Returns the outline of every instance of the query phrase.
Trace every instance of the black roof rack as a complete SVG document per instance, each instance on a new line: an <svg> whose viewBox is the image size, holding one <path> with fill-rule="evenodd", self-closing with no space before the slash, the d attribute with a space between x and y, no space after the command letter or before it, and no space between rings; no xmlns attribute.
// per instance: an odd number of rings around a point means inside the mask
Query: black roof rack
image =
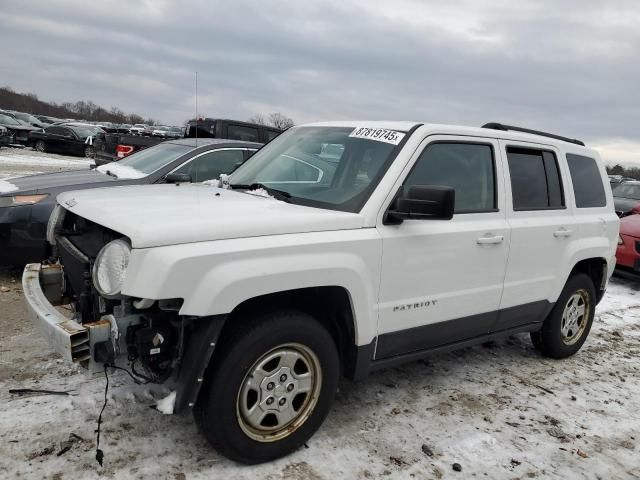
<svg viewBox="0 0 640 480"><path fill-rule="evenodd" d="M537 135L551 138L583 146L585 146L584 142L574 139L540 131L509 125L505 125L500 123L494 122L483 124L482 128L494 129L504 131L515 131Z"/></svg>

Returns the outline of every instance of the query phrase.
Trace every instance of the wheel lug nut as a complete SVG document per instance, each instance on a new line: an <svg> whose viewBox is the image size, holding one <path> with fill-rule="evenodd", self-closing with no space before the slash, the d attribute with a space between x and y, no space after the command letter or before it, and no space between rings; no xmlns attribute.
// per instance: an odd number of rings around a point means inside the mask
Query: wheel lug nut
<svg viewBox="0 0 640 480"><path fill-rule="evenodd" d="M267 385L267 389L269 390L273 390L275 386L273 382L269 382Z"/></svg>
<svg viewBox="0 0 640 480"><path fill-rule="evenodd" d="M294 386L291 382L287 387L287 391L290 392L294 389Z"/></svg>
<svg viewBox="0 0 640 480"><path fill-rule="evenodd" d="M285 398L281 398L278 403L279 403L280 406L282 406L286 403L286 399Z"/></svg>
<svg viewBox="0 0 640 480"><path fill-rule="evenodd" d="M267 397L266 404L269 405L273 404L274 400L273 397L269 397L268 399Z"/></svg>
<svg viewBox="0 0 640 480"><path fill-rule="evenodd" d="M287 378L286 374L282 374L280 377L280 381L283 382L284 382L288 379Z"/></svg>

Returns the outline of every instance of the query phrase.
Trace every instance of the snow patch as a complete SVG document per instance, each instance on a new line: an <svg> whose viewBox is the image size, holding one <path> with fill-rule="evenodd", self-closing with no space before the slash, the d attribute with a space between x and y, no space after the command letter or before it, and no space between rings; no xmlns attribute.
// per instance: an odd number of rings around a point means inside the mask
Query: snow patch
<svg viewBox="0 0 640 480"><path fill-rule="evenodd" d="M18 165L39 166L70 167L86 166L87 167L94 164L93 160L81 159L64 159L22 154L20 155L10 155L2 153L0 156L0 164L5 165Z"/></svg>
<svg viewBox="0 0 640 480"><path fill-rule="evenodd" d="M0 180L0 193L9 193L18 190L18 187L13 184L9 182L4 180Z"/></svg>
<svg viewBox="0 0 640 480"><path fill-rule="evenodd" d="M263 188L259 188L246 192L253 195L258 196L269 198L274 198L273 196L268 193L268 191Z"/></svg>
<svg viewBox="0 0 640 480"><path fill-rule="evenodd" d="M173 414L176 398L176 392L172 391L169 395L163 398L157 402L156 406L157 410L166 415L170 415Z"/></svg>
<svg viewBox="0 0 640 480"><path fill-rule="evenodd" d="M96 168L96 170L102 173L107 174L107 170L108 171L115 175L120 179L136 179L143 178L148 175L134 168L124 165L119 165L116 161L108 164L102 165Z"/></svg>

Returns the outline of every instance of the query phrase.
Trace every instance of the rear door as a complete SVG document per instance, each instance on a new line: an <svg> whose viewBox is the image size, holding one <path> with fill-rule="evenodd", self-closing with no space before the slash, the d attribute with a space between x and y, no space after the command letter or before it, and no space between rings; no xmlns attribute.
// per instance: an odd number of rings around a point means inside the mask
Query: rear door
<svg viewBox="0 0 640 480"><path fill-rule="evenodd" d="M47 149L51 151L60 151L62 148L62 136L65 130L65 127L56 126L52 126L45 129L47 136L45 141L47 145Z"/></svg>
<svg viewBox="0 0 640 480"><path fill-rule="evenodd" d="M569 255L570 241L576 234L577 225L572 209L567 200L570 182L565 162L556 147L522 142L500 140L500 147L506 159L505 165L507 173L507 204L508 220L511 231L511 243L501 306L502 314L494 327L495 331L518 327L543 320L545 313L552 307L548 300L552 295L558 274L563 268Z"/></svg>
<svg viewBox="0 0 640 480"><path fill-rule="evenodd" d="M62 127L59 140L60 150L66 153L70 153L77 154L84 150L84 146L83 144L73 130L67 127Z"/></svg>

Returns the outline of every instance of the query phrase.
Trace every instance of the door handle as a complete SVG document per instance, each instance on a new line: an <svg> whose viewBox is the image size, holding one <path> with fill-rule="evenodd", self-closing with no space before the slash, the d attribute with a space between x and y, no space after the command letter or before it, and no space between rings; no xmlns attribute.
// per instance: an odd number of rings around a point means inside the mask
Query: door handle
<svg viewBox="0 0 640 480"><path fill-rule="evenodd" d="M493 236L489 235L478 238L477 241L476 239L477 244L481 245L488 244L498 244L504 241L504 236L500 235Z"/></svg>
<svg viewBox="0 0 640 480"><path fill-rule="evenodd" d="M554 232L554 237L558 238L565 237L570 237L572 233L572 230L568 229L564 228L562 228Z"/></svg>

